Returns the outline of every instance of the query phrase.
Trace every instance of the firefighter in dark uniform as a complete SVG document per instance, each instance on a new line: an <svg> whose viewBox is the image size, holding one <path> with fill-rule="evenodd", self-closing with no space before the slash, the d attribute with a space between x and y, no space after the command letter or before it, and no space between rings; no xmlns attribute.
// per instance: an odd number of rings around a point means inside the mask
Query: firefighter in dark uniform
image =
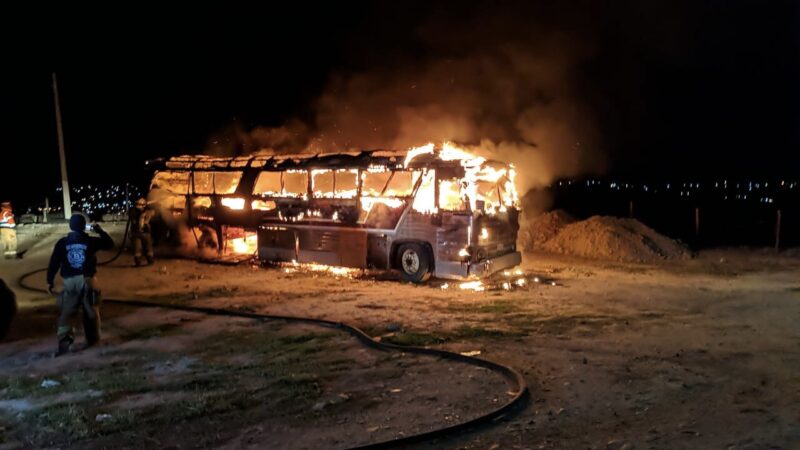
<svg viewBox="0 0 800 450"><path fill-rule="evenodd" d="M140 198L135 202L135 207L130 210L129 216L131 231L131 239L133 243L134 251L134 262L136 266L140 266L142 262L143 253L148 265L154 264L154 256L150 222L154 214L153 210L147 207L147 202L144 198Z"/></svg>
<svg viewBox="0 0 800 450"><path fill-rule="evenodd" d="M63 280L64 288L56 301L60 310L57 333L58 339L58 349L56 357L70 351L70 345L74 342L73 327L74 316L81 312L87 347L96 344L100 338L100 316L99 312L100 292L96 279L97 251L112 249L114 244L110 236L97 224L91 227L100 237L89 236L86 231L86 218L80 214L74 214L69 221L71 232L56 243L51 257L47 273L48 291L54 294L54 278L59 269Z"/></svg>

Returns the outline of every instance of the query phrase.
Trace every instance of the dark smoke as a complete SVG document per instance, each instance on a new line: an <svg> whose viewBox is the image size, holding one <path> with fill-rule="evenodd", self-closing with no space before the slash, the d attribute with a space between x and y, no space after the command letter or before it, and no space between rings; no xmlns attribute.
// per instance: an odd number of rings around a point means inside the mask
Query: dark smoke
<svg viewBox="0 0 800 450"><path fill-rule="evenodd" d="M521 194L531 188L548 184L555 178L603 171L605 160L594 119L577 92L576 83L580 66L592 56L593 50L587 40L542 24L551 22L553 11L500 11L488 4L480 4L456 15L450 9L431 12L415 26L411 42L417 50L375 59L366 69L335 74L313 108L313 119L307 123L296 120L279 127L258 127L249 131L235 126L215 137L211 152L222 153L233 147L244 154L262 150L278 152L319 151L382 148L405 148L430 142L453 141L500 160L514 163L518 168ZM585 24L576 18L569 25L578 29Z"/></svg>

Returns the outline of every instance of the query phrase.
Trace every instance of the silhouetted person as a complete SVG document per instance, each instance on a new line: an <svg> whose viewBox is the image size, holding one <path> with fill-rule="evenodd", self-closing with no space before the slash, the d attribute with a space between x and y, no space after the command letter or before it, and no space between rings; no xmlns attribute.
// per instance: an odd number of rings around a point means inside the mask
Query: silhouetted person
<svg viewBox="0 0 800 450"><path fill-rule="evenodd" d="M147 207L147 202L144 198L140 198L135 202L135 207L130 210L129 214L131 237L134 249L134 262L136 266L141 265L143 254L148 265L154 264L154 255L150 222L154 214L153 210Z"/></svg>
<svg viewBox="0 0 800 450"><path fill-rule="evenodd" d="M74 342L73 325L74 317L81 311L87 347L99 342L100 334L100 316L99 312L100 292L96 279L96 251L113 249L113 240L97 223L91 227L100 237L90 237L86 231L86 218L80 214L74 214L69 221L71 232L56 243L50 261L47 274L48 291L53 294L55 276L59 269L64 283L64 288L56 301L60 310L57 333L58 339L58 349L56 357L70 351L70 345Z"/></svg>

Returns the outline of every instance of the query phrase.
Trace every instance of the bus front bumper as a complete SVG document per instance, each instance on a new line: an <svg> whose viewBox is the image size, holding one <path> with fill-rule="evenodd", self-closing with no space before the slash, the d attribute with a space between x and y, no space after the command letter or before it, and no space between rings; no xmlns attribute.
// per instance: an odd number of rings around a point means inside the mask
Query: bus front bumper
<svg viewBox="0 0 800 450"><path fill-rule="evenodd" d="M442 261L437 261L434 276L438 278L449 279L453 279L480 278L487 277L494 273L519 265L521 262L521 253L516 251L492 258L488 258L477 262L469 263Z"/></svg>

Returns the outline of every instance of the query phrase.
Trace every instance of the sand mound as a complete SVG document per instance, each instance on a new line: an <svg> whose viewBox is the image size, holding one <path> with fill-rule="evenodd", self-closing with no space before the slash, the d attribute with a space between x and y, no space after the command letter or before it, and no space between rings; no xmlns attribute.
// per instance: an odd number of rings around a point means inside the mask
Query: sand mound
<svg viewBox="0 0 800 450"><path fill-rule="evenodd" d="M543 244L558 234L560 230L569 224L575 222L575 219L565 211L559 209L554 211L543 213L526 222L520 227L519 236L519 247L527 251L542 249Z"/></svg>
<svg viewBox="0 0 800 450"><path fill-rule="evenodd" d="M652 262L665 259L687 258L689 254L684 245L658 233L635 219L594 216L586 220L572 223L566 226L554 237L549 240L542 246L544 250L593 258L630 262Z"/></svg>

